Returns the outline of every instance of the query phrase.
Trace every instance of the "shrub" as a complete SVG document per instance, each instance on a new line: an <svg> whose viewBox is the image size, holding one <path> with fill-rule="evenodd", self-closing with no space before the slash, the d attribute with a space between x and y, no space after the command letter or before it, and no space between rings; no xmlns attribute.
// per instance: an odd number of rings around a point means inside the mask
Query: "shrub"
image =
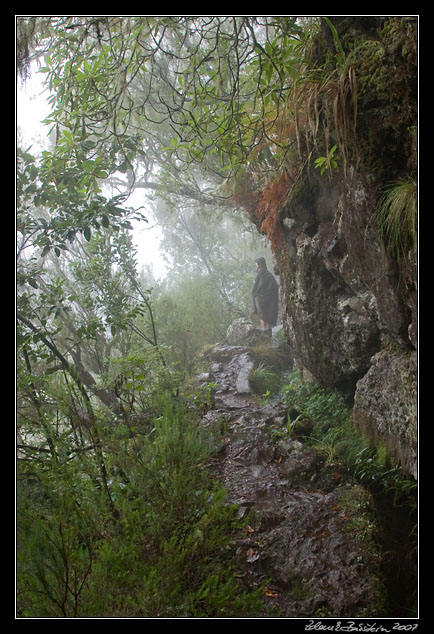
<svg viewBox="0 0 434 634"><path fill-rule="evenodd" d="M114 516L106 498L102 496L94 472L88 468L85 456L56 467L39 477L38 496L24 481L19 499L18 579L18 611L21 617L99 618L212 617L256 615L263 608L261 590L243 590L236 575L233 542L243 524L237 517L235 507L227 503L226 492L222 485L210 477L204 466L210 452L189 409L171 397L160 395L156 400L157 415L145 434L124 425L105 430L104 447L111 496L115 510Z"/></svg>

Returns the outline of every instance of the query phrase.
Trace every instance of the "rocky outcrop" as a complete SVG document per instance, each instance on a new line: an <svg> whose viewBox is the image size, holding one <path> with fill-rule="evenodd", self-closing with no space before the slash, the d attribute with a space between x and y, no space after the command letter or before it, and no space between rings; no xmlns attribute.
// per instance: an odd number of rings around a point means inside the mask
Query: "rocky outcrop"
<svg viewBox="0 0 434 634"><path fill-rule="evenodd" d="M375 218L377 191L366 176L350 169L345 181L322 179L316 174L305 176L282 209L283 224L288 246L274 253L279 267L283 305L283 325L296 362L301 369L306 368L318 382L341 392L355 402L354 421L364 433L382 442L403 467L413 475L417 474L416 451L416 407L417 389L415 365L417 321L415 279L408 279L405 288L394 263L388 254L377 229ZM385 351L393 347L393 353Z"/></svg>
<svg viewBox="0 0 434 634"><path fill-rule="evenodd" d="M322 175L313 166L294 171L278 212L273 208L273 233L270 239L280 277L284 329L297 366L323 385L340 391L354 407L354 421L361 431L385 447L411 475L417 476L416 448L417 442L416 400L417 296L416 248L408 248L399 261L390 252L378 228L377 212L384 187L397 179L416 176L417 74L417 19L393 17L370 20L336 18L336 28L343 47L348 47L357 83L357 124L355 136L345 149L345 157L341 156L338 168L329 169ZM250 215L261 231L270 224L257 211L252 205ZM333 37L324 44L333 47Z"/></svg>
<svg viewBox="0 0 434 634"><path fill-rule="evenodd" d="M270 338L267 333L255 327L251 322L244 318L238 318L232 322L228 328L226 336L226 341L230 346L237 345L252 346L266 344L270 343Z"/></svg>
<svg viewBox="0 0 434 634"><path fill-rule="evenodd" d="M287 424L289 414L279 401L264 405L245 387L244 373L253 361L250 348L225 344L214 346L207 354L210 370L207 379L215 385L214 406L202 417L201 426L211 437L219 439L220 449L207 466L224 484L228 492L229 501L237 506L239 516L248 520L244 536L240 536L236 544L236 556L240 579L249 589L267 583L263 596L270 606L277 608L281 617L379 617L387 614L386 595L380 571L380 551L377 543L371 496L359 486L347 483L315 448L305 446L292 436Z"/></svg>
<svg viewBox="0 0 434 634"><path fill-rule="evenodd" d="M401 350L391 349L383 349L372 358L370 368L364 377L358 382L355 397L353 417L362 431L366 434L374 437L377 445L383 445L386 449L407 472L417 479L417 406L417 381L416 356L415 352L406 354Z"/></svg>
<svg viewBox="0 0 434 634"><path fill-rule="evenodd" d="M415 336L417 322L415 293L406 292L378 232L375 220L376 190L362 174L351 169L344 187L335 180L321 179L312 174L289 199L282 211L287 234L288 249L275 252L280 271L284 312L283 322L288 341L299 367L308 369L319 383L340 391L350 399L355 399L354 420L364 433L381 441L411 474L416 475L416 409ZM416 287L414 278L407 288ZM393 354L383 352L392 346Z"/></svg>

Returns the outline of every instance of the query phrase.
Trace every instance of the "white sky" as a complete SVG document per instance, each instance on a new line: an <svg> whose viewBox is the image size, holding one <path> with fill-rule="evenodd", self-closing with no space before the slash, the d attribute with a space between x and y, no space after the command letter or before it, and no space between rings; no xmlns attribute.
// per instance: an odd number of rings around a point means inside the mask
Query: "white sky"
<svg viewBox="0 0 434 634"><path fill-rule="evenodd" d="M42 79L33 68L31 75L24 84L18 81L16 96L16 120L17 128L23 139L24 150L31 146L34 156L48 147L47 135L50 127L41 124L50 112L50 107L46 100L47 95L43 93ZM165 276L167 270L167 266L161 255L160 249L161 229L155 225L151 209L146 207L140 211L147 217L149 222L132 223L134 227L133 232L133 240L138 249L137 258L139 268L146 265L151 265L154 275L157 280ZM141 190L137 190L126 202L127 207L139 207L144 205L145 199Z"/></svg>

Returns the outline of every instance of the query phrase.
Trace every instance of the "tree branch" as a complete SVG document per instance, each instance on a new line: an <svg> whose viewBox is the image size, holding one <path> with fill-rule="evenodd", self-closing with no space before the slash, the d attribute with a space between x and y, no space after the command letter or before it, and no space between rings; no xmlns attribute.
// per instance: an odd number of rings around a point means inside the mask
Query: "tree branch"
<svg viewBox="0 0 434 634"><path fill-rule="evenodd" d="M164 192L189 198L204 204L211 205L216 205L223 207L233 208L233 204L229 198L220 197L220 196L207 195L187 185L180 185L172 186L169 184L165 184L164 187L158 183L149 181L139 181L134 183L132 190L137 189L147 189L156 191L164 189ZM121 179L114 179L116 178L110 180L115 185L121 185L129 187L128 183L123 182Z"/></svg>
<svg viewBox="0 0 434 634"><path fill-rule="evenodd" d="M73 367L69 363L66 358L62 355L55 345L48 340L45 336L41 335L41 331L25 317L17 312L17 319L26 325L33 332L38 334L41 340L60 361L63 367L70 375L74 380L79 388L80 392L88 403L91 401L85 389L83 384L77 374L73 371Z"/></svg>

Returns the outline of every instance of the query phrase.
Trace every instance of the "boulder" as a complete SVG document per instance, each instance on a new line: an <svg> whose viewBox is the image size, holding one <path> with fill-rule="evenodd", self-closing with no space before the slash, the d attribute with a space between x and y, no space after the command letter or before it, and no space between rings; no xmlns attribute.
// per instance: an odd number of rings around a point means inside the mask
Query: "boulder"
<svg viewBox="0 0 434 634"><path fill-rule="evenodd" d="M270 335L257 328L249 321L243 318L238 318L228 328L226 336L226 341L228 345L235 346L255 346L270 342Z"/></svg>
<svg viewBox="0 0 434 634"><path fill-rule="evenodd" d="M376 445L383 445L391 456L409 473L416 479L418 471L417 454L417 410L418 406L417 389L417 365L416 354L389 347L380 351L373 357L370 368L364 377L358 382L354 401L353 420L362 433L374 440Z"/></svg>
<svg viewBox="0 0 434 634"><path fill-rule="evenodd" d="M249 384L249 375L253 368L255 363L251 351L247 348L243 346L233 346L226 344L217 344L205 353L205 358L209 361L212 379L215 384L215 397L217 406L233 407L236 408L243 407L250 402L253 397L252 391Z"/></svg>

